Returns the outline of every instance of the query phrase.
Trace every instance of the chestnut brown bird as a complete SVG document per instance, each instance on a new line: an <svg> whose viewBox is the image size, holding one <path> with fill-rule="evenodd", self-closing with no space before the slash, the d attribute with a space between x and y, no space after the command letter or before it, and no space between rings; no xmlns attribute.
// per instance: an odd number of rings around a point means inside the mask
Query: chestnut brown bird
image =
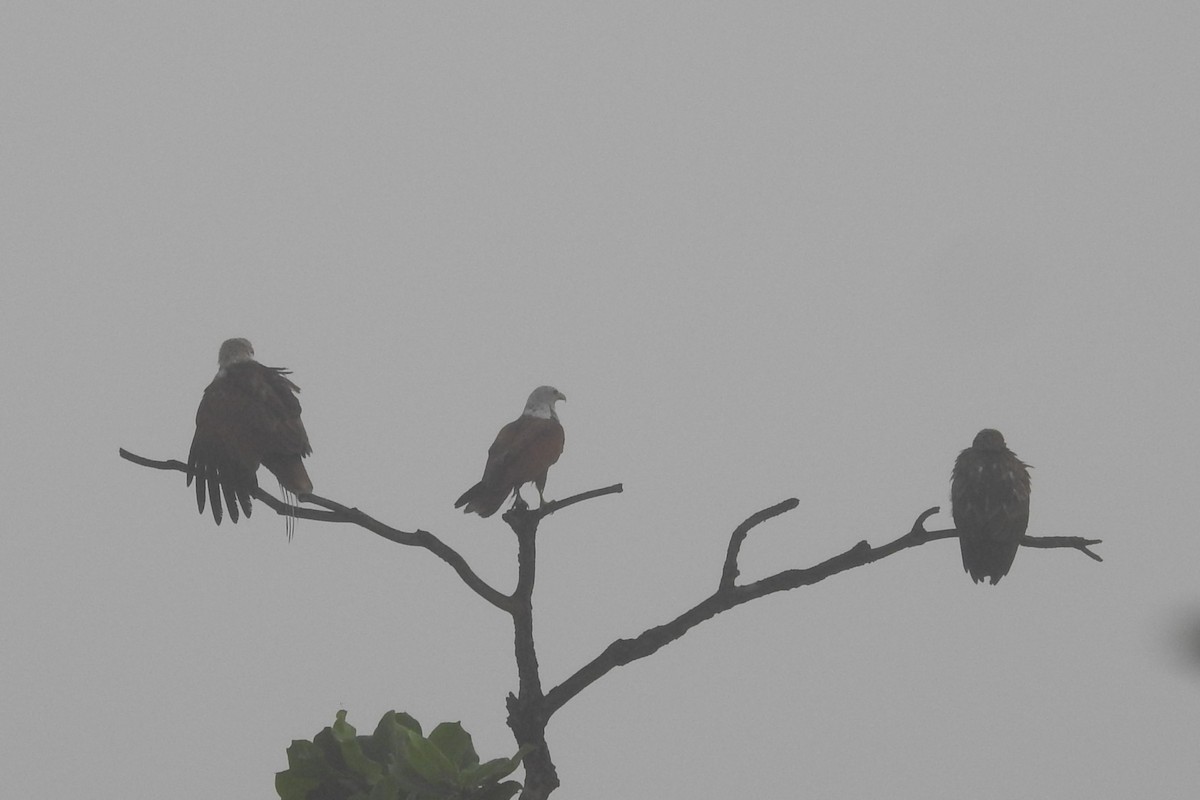
<svg viewBox="0 0 1200 800"><path fill-rule="evenodd" d="M313 486L301 459L311 453L308 436L301 420L301 407L297 397L300 388L288 378L290 370L265 366L255 361L253 347L246 338L235 338L224 341L219 352L217 374L205 390L196 415L196 428L188 458L187 485L196 479L196 498L199 511L204 514L206 495L217 525L222 521L222 495L233 523L239 520L239 504L247 517L251 515L251 495L258 488L257 471L261 464L274 474L285 491L300 495L312 493Z"/></svg>
<svg viewBox="0 0 1200 800"><path fill-rule="evenodd" d="M1006 445L1003 435L995 429L983 429L976 436L971 447L962 451L956 460L951 479L952 515L959 537L964 568L976 583L989 579L993 585L1009 572L1029 520L1031 484L1028 465L1019 460Z"/></svg>
<svg viewBox="0 0 1200 800"><path fill-rule="evenodd" d="M489 450L482 479L463 494L455 503L455 508L464 507L464 513L476 513L485 518L495 513L510 495L515 495L514 504L523 502L518 491L522 485L533 481L537 489L541 503L545 505L544 492L548 470L559 458L564 447L565 435L554 408L554 403L567 398L553 386L540 386L531 393L521 416L501 429Z"/></svg>

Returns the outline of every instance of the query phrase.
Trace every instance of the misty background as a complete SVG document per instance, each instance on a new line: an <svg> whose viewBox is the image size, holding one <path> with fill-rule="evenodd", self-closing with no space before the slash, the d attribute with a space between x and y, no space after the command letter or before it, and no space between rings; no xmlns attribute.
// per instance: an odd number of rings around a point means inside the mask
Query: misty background
<svg viewBox="0 0 1200 800"><path fill-rule="evenodd" d="M650 658L613 671L556 714L547 732L565 798L762 797L1192 797L1200 780L1200 537L1196 537L1200 209L1200 12L1193 3L844 3L826 10L769 4L15 3L0 26L0 356L1 362L0 755L10 796L270 797L291 739L310 738L342 708L364 733L393 707L426 723L461 719L485 759L513 753L503 700L516 686L510 619L469 592L440 560L349 526L299 522L293 543L266 506L235 526L198 515L183 474L146 470L117 458L119 446L151 458L186 458L198 402L226 337L249 337L261 362L293 369L314 451L307 464L317 492L400 528L433 531L506 593L515 579L515 540L504 523L455 512L452 501L479 477L489 443L539 383L562 389L566 450L547 481L549 499L623 481L625 492L562 510L541 525L535 620L544 685L553 687L613 641L666 621L715 590L730 531L751 513L795 495L799 508L754 530L742 551L742 580L813 564L867 539L875 546L904 533L924 508L942 505L929 527L949 527L949 468L980 427L996 427L1034 471L1030 535L1102 538L1100 565L1073 550L1022 550L999 587L972 585L953 541L940 541L716 617Z"/></svg>

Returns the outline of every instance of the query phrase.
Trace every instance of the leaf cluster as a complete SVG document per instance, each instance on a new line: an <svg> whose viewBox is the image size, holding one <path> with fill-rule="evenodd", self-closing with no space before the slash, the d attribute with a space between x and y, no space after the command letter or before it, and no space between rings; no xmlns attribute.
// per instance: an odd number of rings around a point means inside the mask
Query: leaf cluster
<svg viewBox="0 0 1200 800"><path fill-rule="evenodd" d="M481 763L470 736L458 722L441 723L425 737L418 721L404 712L387 711L371 736L357 735L356 729L346 721L346 710L338 710L334 725L325 728L311 740L294 740L287 751L289 768L276 774L276 788L281 800L509 800L522 789L518 781L500 781L514 771L531 747L522 747L514 756Z"/></svg>

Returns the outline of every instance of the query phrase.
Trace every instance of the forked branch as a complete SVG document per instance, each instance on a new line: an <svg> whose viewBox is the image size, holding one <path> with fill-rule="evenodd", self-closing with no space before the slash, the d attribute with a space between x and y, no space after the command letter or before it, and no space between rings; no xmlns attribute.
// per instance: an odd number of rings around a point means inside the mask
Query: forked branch
<svg viewBox="0 0 1200 800"><path fill-rule="evenodd" d="M727 554L719 585L721 589L729 589L733 587L739 572L737 564L741 546L749 532L752 528L765 521L795 508L799 505L799 499L791 498L776 505L760 511L752 515L734 530L727 550Z"/></svg>
<svg viewBox="0 0 1200 800"><path fill-rule="evenodd" d="M513 617L520 694L508 696L509 724L520 743L536 746L524 759L527 780L521 798L546 798L560 783L546 743L545 728L550 717L569 700L611 670L650 655L717 614L769 594L811 585L841 572L872 563L900 551L940 539L958 538L956 529L927 531L923 524L940 509L933 507L920 514L906 534L877 548L862 540L846 551L809 568L785 570L751 583L738 584L740 549L752 528L799 506L794 497L753 514L732 532L716 592L665 624L651 628L631 639L618 639L556 687L543 694L533 634L532 594L534 585L536 534L540 520L556 511L582 501L623 491L620 483L546 503L534 510L519 504L503 515L518 537L518 583L511 595L502 594L477 576L457 552L426 530L402 531L386 525L356 509L319 496L305 495L300 500L323 507L321 511L287 504L258 487L252 495L281 515L330 522L351 522L395 543L426 548L450 565L475 593ZM1022 537L1021 545L1038 548L1075 548L1097 561L1103 560L1088 548L1101 542L1075 537ZM177 460L154 461L120 449L121 458L154 469L188 472L187 465Z"/></svg>
<svg viewBox="0 0 1200 800"><path fill-rule="evenodd" d="M717 591L669 622L649 629L631 639L618 639L606 647L604 651L546 694L545 701L547 718L582 690L614 668L648 656L687 633L690 629L722 612L767 595L814 584L840 572L869 564L903 550L937 540L958 537L956 529L926 531L924 522L939 511L940 507L932 507L919 515L909 532L886 544L873 548L865 539L842 553L807 569L789 569L744 585L735 584L738 573L737 560L742 543L751 529L762 522L795 508L799 504L793 498L753 514L733 531ZM1040 548L1075 548L1097 561L1103 560L1088 548L1101 542L1077 537L1036 537L1024 536L1021 545Z"/></svg>

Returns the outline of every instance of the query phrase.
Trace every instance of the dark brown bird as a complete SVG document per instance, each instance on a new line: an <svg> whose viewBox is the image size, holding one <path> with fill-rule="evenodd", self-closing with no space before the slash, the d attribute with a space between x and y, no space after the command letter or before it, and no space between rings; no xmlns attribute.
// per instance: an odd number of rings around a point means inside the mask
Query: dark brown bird
<svg viewBox="0 0 1200 800"><path fill-rule="evenodd" d="M312 452L301 417L301 407L296 395L300 389L287 376L291 371L262 365L253 359L254 351L250 342L242 337L224 341L219 352L219 371L205 391L196 414L196 429L188 458L187 485L195 479L198 510L203 514L207 495L214 519L219 526L222 520L222 495L233 523L239 520L239 503L247 518L251 513L251 495L258 486L257 471L260 464L267 467L277 478L284 491L300 495L312 493L313 486L301 459Z"/></svg>
<svg viewBox="0 0 1200 800"><path fill-rule="evenodd" d="M1028 525L1031 489L1029 468L1008 449L1001 433L993 429L984 429L977 434L971 447L962 451L956 460L951 479L952 515L959 537L964 568L978 584L988 577L993 585L1009 572L1019 545Z"/></svg>
<svg viewBox="0 0 1200 800"><path fill-rule="evenodd" d="M523 503L519 493L520 487L529 482L535 483L541 503L545 505L544 492L549 467L558 461L564 447L565 435L554 408L554 403L567 398L552 386L540 386L531 393L521 416L501 429L489 450L482 479L463 494L455 503L455 508L464 507L464 513L476 513L485 518L495 513L510 495L515 495L517 503Z"/></svg>

